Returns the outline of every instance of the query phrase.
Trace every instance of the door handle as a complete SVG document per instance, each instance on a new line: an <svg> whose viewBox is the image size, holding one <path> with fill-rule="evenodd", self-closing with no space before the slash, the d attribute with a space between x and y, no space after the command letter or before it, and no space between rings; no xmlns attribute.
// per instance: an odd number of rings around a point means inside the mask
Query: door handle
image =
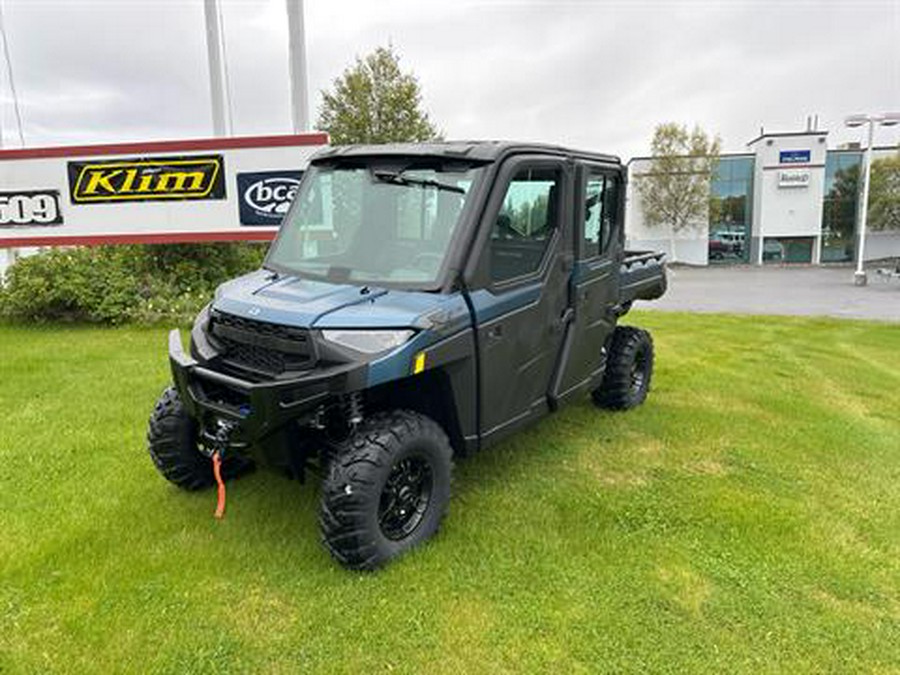
<svg viewBox="0 0 900 675"><path fill-rule="evenodd" d="M503 336L503 327L501 323L492 327L488 330L487 334L488 340L494 342L500 340Z"/></svg>
<svg viewBox="0 0 900 675"><path fill-rule="evenodd" d="M574 311L571 307L567 307L561 314L558 320L552 326L553 331L561 331L565 329L566 325L574 319Z"/></svg>

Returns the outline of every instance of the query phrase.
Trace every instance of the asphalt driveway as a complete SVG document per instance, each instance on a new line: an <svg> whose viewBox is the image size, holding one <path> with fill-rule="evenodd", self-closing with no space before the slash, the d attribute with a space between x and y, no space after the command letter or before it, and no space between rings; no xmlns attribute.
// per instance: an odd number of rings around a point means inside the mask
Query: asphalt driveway
<svg viewBox="0 0 900 675"><path fill-rule="evenodd" d="M695 268L678 266L669 268L669 288L663 299L650 303L640 303L642 309L654 309L674 311L721 312L746 314L815 315L900 322L900 279L894 278L889 281L869 270L869 285L857 288L853 282L853 269L848 267L752 267L748 266Z"/></svg>

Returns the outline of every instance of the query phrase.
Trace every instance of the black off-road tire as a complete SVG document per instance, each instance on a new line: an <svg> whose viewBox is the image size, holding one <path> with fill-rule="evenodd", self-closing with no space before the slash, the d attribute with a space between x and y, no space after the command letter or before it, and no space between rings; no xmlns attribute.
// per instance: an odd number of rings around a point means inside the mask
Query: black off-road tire
<svg viewBox="0 0 900 675"><path fill-rule="evenodd" d="M452 467L452 449L444 430L430 418L415 412L399 410L372 415L334 453L323 481L319 521L324 544L335 559L346 568L358 570L374 570L435 534L446 512L450 496ZM426 481L428 485L427 500L416 496L418 486L423 494ZM416 504L416 509L407 509L405 516L402 506Z"/></svg>
<svg viewBox="0 0 900 675"><path fill-rule="evenodd" d="M147 438L149 454L160 474L170 482L183 489L193 491L211 487L215 482L210 458L199 451L197 443L197 424L186 412L175 387L167 387L159 398L150 417ZM222 476L224 480L233 479L250 471L254 468L251 460L232 454L226 454L222 466Z"/></svg>
<svg viewBox="0 0 900 675"><path fill-rule="evenodd" d="M653 369L654 349L652 339L648 331L628 326L617 326L614 331L610 344L607 365L601 385L592 392L592 399L600 407L615 410L626 410L637 406L644 402L650 387Z"/></svg>

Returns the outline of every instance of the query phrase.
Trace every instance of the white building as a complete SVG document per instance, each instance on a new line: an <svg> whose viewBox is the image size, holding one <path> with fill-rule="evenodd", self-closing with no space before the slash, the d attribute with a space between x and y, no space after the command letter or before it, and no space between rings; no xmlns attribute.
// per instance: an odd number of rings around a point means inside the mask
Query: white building
<svg viewBox="0 0 900 675"><path fill-rule="evenodd" d="M748 154L722 154L711 183L711 196L719 201L719 222L711 222L707 216L676 234L667 226L648 226L644 220L636 182L651 166L652 158L635 158L629 162L629 182L626 215L626 234L630 248L664 250L672 260L689 264L734 263L764 264L773 263L808 263L849 262L855 258L859 199L857 193L859 171L864 153L859 147L827 150L827 131L808 130L794 133L763 133L748 143ZM900 256L900 231L867 233L865 255L867 260ZM898 152L898 148L873 148L875 159Z"/></svg>

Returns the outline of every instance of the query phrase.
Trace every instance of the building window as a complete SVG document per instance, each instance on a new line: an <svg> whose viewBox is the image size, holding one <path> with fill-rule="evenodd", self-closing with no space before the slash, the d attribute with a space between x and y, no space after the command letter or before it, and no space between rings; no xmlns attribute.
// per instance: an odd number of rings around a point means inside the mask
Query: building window
<svg viewBox="0 0 900 675"><path fill-rule="evenodd" d="M781 237L773 238L765 237L763 244L763 263L812 263L814 241L814 237Z"/></svg>
<svg viewBox="0 0 900 675"><path fill-rule="evenodd" d="M859 179L861 152L832 151L826 155L822 229L822 243L821 262L841 262L853 260L854 256L858 201Z"/></svg>

